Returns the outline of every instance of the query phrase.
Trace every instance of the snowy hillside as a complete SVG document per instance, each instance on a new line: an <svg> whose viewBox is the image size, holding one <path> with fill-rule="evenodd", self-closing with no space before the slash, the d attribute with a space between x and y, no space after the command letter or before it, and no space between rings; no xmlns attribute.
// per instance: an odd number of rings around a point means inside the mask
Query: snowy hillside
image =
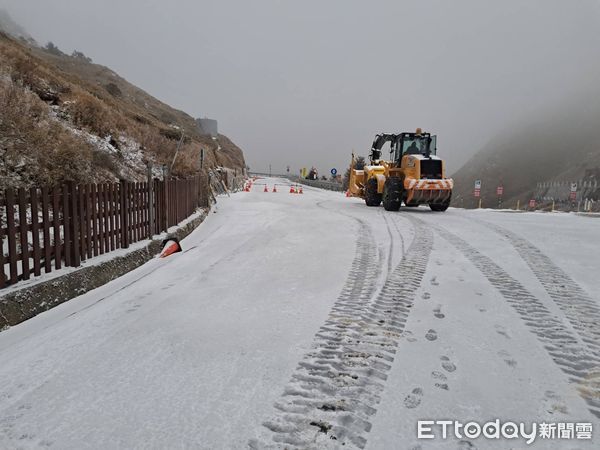
<svg viewBox="0 0 600 450"><path fill-rule="evenodd" d="M0 186L4 189L58 184L70 180L80 183L87 182L113 182L122 179L133 181L145 180L148 163L154 167L155 175L163 175L163 167L171 169L171 176L188 177L200 172L200 153L204 154L203 169L223 166L239 173L246 167L242 150L225 136L219 135L216 141L200 132L194 118L165 104L128 82L106 67L95 64L80 51L68 56L50 42L43 49L32 42L11 36L2 30L17 33L15 26L7 27L8 20L0 20L0 107L2 114L0 121Z"/></svg>

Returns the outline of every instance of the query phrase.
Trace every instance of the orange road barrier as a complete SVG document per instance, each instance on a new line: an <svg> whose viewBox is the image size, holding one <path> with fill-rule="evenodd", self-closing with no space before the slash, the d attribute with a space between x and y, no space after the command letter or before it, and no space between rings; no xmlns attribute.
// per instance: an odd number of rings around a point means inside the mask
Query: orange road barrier
<svg viewBox="0 0 600 450"><path fill-rule="evenodd" d="M272 192L275 193L277 192L276 185L274 185Z"/></svg>
<svg viewBox="0 0 600 450"><path fill-rule="evenodd" d="M350 192L348 189L345 194L346 197L350 197Z"/></svg>
<svg viewBox="0 0 600 450"><path fill-rule="evenodd" d="M175 253L183 251L177 238L170 238L163 241L163 249L160 255L160 258L164 258L169 256Z"/></svg>
<svg viewBox="0 0 600 450"><path fill-rule="evenodd" d="M290 194L292 194L296 193L294 187L295 186L290 186Z"/></svg>
<svg viewBox="0 0 600 450"><path fill-rule="evenodd" d="M267 185L265 183L264 191L262 192L269 192L268 189Z"/></svg>
<svg viewBox="0 0 600 450"><path fill-rule="evenodd" d="M298 194L303 194L303 191L302 186L299 186L298 189Z"/></svg>

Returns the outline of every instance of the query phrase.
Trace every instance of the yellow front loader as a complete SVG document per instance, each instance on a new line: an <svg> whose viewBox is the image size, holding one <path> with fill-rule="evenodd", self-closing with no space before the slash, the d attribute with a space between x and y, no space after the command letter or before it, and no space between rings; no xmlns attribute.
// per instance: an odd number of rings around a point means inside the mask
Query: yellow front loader
<svg viewBox="0 0 600 450"><path fill-rule="evenodd" d="M398 211L402 202L410 207L428 204L433 211L445 211L450 204L454 180L446 178L444 161L436 156L436 137L417 128L416 133L378 134L373 142L369 162L361 168L356 168L356 161L353 154L350 171L348 195L364 198L367 206L379 206L382 202L385 209L389 211ZM390 160L381 160L381 149L386 142L390 142Z"/></svg>

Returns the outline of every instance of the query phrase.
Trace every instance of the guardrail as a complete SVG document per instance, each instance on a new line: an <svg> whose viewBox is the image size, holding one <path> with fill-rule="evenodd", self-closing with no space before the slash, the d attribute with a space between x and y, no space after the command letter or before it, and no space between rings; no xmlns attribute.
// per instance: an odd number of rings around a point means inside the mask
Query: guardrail
<svg viewBox="0 0 600 450"><path fill-rule="evenodd" d="M302 184L313 187L340 192L344 191L341 183L322 180L308 180L297 176L274 174L269 175L269 174L260 173L252 172L250 175L266 176L282 178L288 179L293 182Z"/></svg>

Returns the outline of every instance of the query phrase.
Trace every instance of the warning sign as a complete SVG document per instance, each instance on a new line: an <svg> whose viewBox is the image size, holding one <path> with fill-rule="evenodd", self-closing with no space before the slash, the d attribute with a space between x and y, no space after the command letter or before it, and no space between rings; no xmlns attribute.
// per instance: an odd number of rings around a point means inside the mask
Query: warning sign
<svg viewBox="0 0 600 450"><path fill-rule="evenodd" d="M503 194L503 186L498 186L497 189L497 196L502 196Z"/></svg>

